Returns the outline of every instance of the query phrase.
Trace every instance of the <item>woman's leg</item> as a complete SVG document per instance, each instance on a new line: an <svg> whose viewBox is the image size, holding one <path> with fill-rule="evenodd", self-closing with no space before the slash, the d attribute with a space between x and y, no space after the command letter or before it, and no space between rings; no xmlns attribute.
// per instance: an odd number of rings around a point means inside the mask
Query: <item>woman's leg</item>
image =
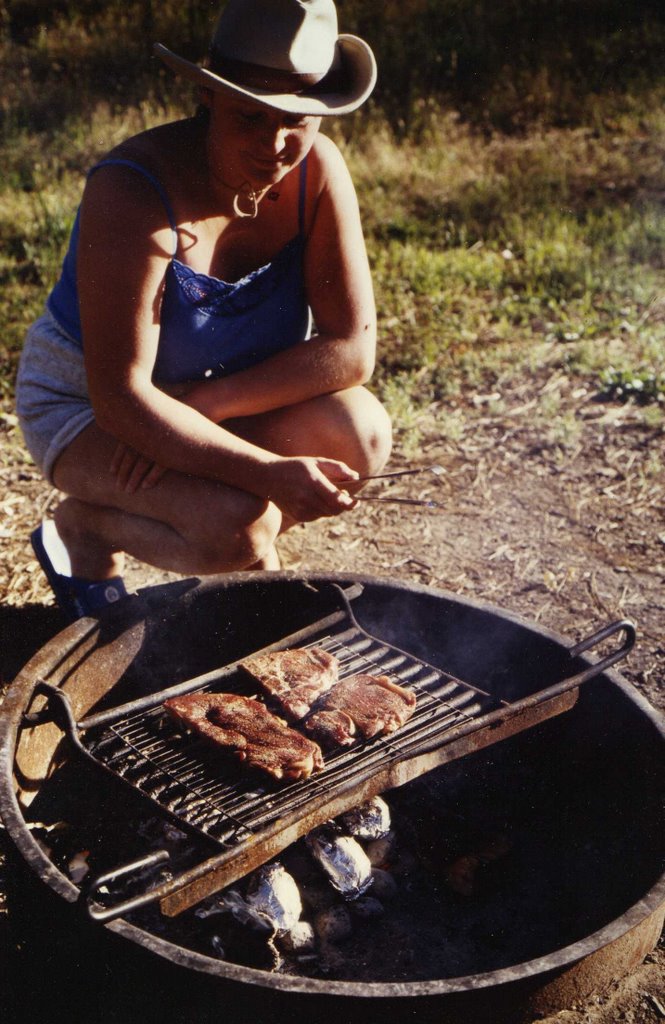
<svg viewBox="0 0 665 1024"><path fill-rule="evenodd" d="M339 459L357 471L362 478L380 472L390 456L392 444L392 427L386 411L372 394L363 387L356 387L260 415L226 422L224 426L253 443L283 456L310 455ZM295 523L284 515L280 532L290 529ZM350 484L347 488L351 493L360 490L363 484ZM264 568L277 568L280 562L275 551L276 565L264 564Z"/></svg>
<svg viewBox="0 0 665 1024"><path fill-rule="evenodd" d="M226 485L170 471L153 487L130 494L118 490L109 469L116 442L93 424L77 436L56 462L54 484L68 496L56 511L56 525L70 555L73 574L90 579L103 580L121 572L123 552L156 567L184 574L206 574L250 568L278 569L279 561L274 545L278 533L293 523L283 522L280 510L259 498ZM389 457L391 443L390 422L380 403L365 389L358 387L258 416L244 418L224 425L247 439L278 454L323 456L343 460L363 476L378 472Z"/></svg>
<svg viewBox="0 0 665 1024"><path fill-rule="evenodd" d="M222 484L169 471L154 487L129 494L119 490L109 469L116 442L93 424L80 433L57 460L53 481L67 496L56 512L56 525L70 556L73 574L90 579L106 579L120 571L123 551L155 567L185 574L206 574L243 569L270 558L275 539L281 527L281 514L273 505L255 496Z"/></svg>
<svg viewBox="0 0 665 1024"><path fill-rule="evenodd" d="M363 477L379 472L389 458L392 444L391 424L385 409L365 387L355 387L260 415L226 422L226 427L249 441L283 456L307 455L334 458L345 462Z"/></svg>

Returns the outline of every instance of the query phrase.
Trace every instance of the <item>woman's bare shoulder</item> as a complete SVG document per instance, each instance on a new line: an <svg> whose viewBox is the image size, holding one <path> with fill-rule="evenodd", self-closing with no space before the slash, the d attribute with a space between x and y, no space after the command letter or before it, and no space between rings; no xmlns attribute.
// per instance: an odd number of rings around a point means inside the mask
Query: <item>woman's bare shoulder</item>
<svg viewBox="0 0 665 1024"><path fill-rule="evenodd" d="M354 185L344 157L336 143L327 136L319 134L313 148L313 191L318 208L322 202L330 202L334 207L346 210L356 207L357 202Z"/></svg>
<svg viewBox="0 0 665 1024"><path fill-rule="evenodd" d="M191 175L192 161L196 161L195 133L189 121L178 121L154 128L127 139L115 147L98 163L102 165L88 178L83 199L84 216L94 214L96 219L110 219L118 231L124 222L134 226L132 230L144 228L150 231L165 231L170 244L170 223L162 196L178 194L180 183L187 180L187 166ZM126 162L142 168L148 176L126 166ZM162 186L161 195L155 188L154 180Z"/></svg>
<svg viewBox="0 0 665 1024"><path fill-rule="evenodd" d="M196 151L199 146L203 146L203 132L195 117L172 122L154 127L123 141L108 153L104 160L129 160L137 163L158 176L171 174L184 163L191 167L191 162L196 159Z"/></svg>
<svg viewBox="0 0 665 1024"><path fill-rule="evenodd" d="M177 140L184 137L177 123L141 133L119 144L99 161L100 166L88 177L82 202L82 229L87 240L91 243L101 238L109 252L116 245L124 250L131 243L132 251L155 251L154 246L157 240L159 251L168 257L172 249L172 235L169 214L162 197L172 189L173 156L183 145L179 146ZM145 171L147 176L128 166L125 162L137 165ZM155 179L164 189L161 193L155 188Z"/></svg>
<svg viewBox="0 0 665 1024"><path fill-rule="evenodd" d="M341 174L348 179L349 174L345 159L336 143L329 136L319 133L312 148L311 154L314 173L323 188L332 180L336 180Z"/></svg>

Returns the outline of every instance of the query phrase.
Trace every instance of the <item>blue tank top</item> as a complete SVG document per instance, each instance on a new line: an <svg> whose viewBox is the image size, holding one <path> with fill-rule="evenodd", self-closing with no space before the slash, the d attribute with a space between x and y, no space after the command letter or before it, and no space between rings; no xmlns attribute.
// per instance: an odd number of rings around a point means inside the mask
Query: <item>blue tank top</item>
<svg viewBox="0 0 665 1024"><path fill-rule="evenodd" d="M312 327L304 283L303 257L305 244L304 215L306 187L306 159L301 166L299 188L298 233L270 262L232 283L194 271L176 258L178 239L174 214L168 197L160 182L142 166L129 160L114 159L101 162L90 170L90 175L101 166L122 165L132 168L146 177L156 189L165 207L173 235L173 254L167 268L161 310L159 343L153 376L156 382L168 384L215 378L247 368L307 338ZM76 268L80 223L80 208L77 214L60 278L47 300L49 311L68 334L82 346Z"/></svg>

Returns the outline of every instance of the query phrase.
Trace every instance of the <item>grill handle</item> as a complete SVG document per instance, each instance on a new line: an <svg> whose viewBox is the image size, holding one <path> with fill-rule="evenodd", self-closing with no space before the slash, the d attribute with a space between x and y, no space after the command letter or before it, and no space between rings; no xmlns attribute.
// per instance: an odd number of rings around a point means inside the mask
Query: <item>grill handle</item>
<svg viewBox="0 0 665 1024"><path fill-rule="evenodd" d="M133 862L129 862L99 876L91 882L82 895L86 902L88 914L94 921L104 923L115 919L125 914L149 904L158 897L150 890L132 898L119 902L111 906L104 906L95 902L95 898L102 886L132 874L166 862L171 858L167 850L159 850Z"/></svg>
<svg viewBox="0 0 665 1024"><path fill-rule="evenodd" d="M568 649L568 655L573 659L590 650L617 633L624 632L624 643L614 651L578 674L566 680L567 685L577 685L595 677L621 660L632 650L636 640L636 627L630 620L616 620Z"/></svg>

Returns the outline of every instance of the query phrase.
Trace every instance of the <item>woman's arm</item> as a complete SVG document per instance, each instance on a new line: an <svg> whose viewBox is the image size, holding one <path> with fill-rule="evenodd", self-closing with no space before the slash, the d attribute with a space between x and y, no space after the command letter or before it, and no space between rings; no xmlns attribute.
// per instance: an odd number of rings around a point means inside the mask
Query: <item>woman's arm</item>
<svg viewBox="0 0 665 1024"><path fill-rule="evenodd" d="M342 155L332 141L319 135L309 157L308 174L314 194L312 220L305 251L305 281L308 298L318 333L305 344L296 345L269 358L255 366L218 380L194 385L184 400L212 420L219 422L233 418L258 414L365 383L373 372L376 341L376 318L372 286L355 191Z"/></svg>

